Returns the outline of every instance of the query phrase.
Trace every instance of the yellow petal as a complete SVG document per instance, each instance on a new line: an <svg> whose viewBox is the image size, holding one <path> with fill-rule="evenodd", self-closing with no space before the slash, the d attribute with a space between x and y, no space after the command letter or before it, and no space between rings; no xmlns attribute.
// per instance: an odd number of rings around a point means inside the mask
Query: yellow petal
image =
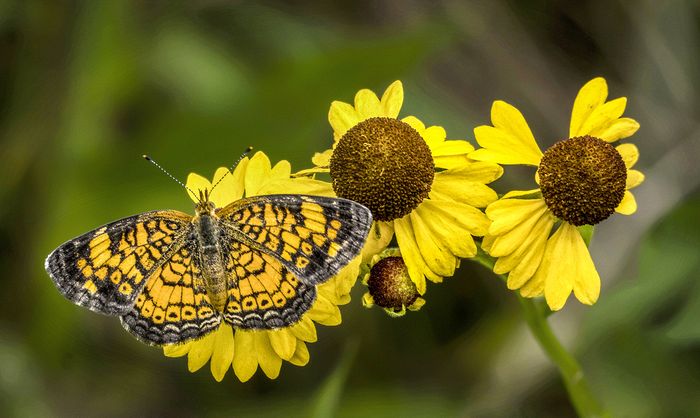
<svg viewBox="0 0 700 418"><path fill-rule="evenodd" d="M281 329L279 330L269 331L269 336L271 345L277 355L284 360L289 360L294 354L296 350L297 339L289 329Z"/></svg>
<svg viewBox="0 0 700 418"><path fill-rule="evenodd" d="M326 168L330 166L330 161L333 151L331 148L320 153L315 153L312 158L312 162L315 166L320 167Z"/></svg>
<svg viewBox="0 0 700 418"><path fill-rule="evenodd" d="M537 197L541 197L541 192L539 188L535 189L534 189L522 191L516 190L508 192L500 198L503 199L510 198L527 196L530 195L529 197L535 198Z"/></svg>
<svg viewBox="0 0 700 418"><path fill-rule="evenodd" d="M192 341L182 344L175 344L167 345L163 346L163 352L166 357L181 357L187 354L190 350L194 342Z"/></svg>
<svg viewBox="0 0 700 418"><path fill-rule="evenodd" d="M538 220L542 217L546 217L548 210L545 206L540 208L528 216L522 218L520 222L507 232L497 237L492 245L490 249L490 254L495 257L507 256L517 250L524 242L530 238L533 230Z"/></svg>
<svg viewBox="0 0 700 418"><path fill-rule="evenodd" d="M462 140L448 140L436 144L430 147L433 157L461 155L467 156L465 155L475 150L469 142Z"/></svg>
<svg viewBox="0 0 700 418"><path fill-rule="evenodd" d="M328 118L331 126L334 132L334 137L337 141L341 137L351 128L360 122L360 118L354 107L345 102L335 101L330 106Z"/></svg>
<svg viewBox="0 0 700 418"><path fill-rule="evenodd" d="M308 349L305 343L300 340L297 344L295 352L291 359L288 361L292 364L296 366L303 366L308 363L310 358Z"/></svg>
<svg viewBox="0 0 700 418"><path fill-rule="evenodd" d="M484 184L484 182L489 182L498 177L502 172L501 166L489 163L474 163L463 167L451 169L436 173L429 195L431 199L445 201L452 201L464 203L476 207L484 207L497 200L498 196L494 190Z"/></svg>
<svg viewBox="0 0 700 418"><path fill-rule="evenodd" d="M623 138L631 137L639 128L640 126L636 120L629 118L619 118L608 125L592 131L591 135L609 142L613 142Z"/></svg>
<svg viewBox="0 0 700 418"><path fill-rule="evenodd" d="M401 119L402 122L406 123L412 127L417 131L423 135L422 133L426 130L426 127L423 122L416 117L414 116L408 116Z"/></svg>
<svg viewBox="0 0 700 418"><path fill-rule="evenodd" d="M370 293L366 291L363 295L362 300L363 307L370 308L374 306L374 299Z"/></svg>
<svg viewBox="0 0 700 418"><path fill-rule="evenodd" d="M382 111L383 115L389 118L397 118L402 106L404 96L402 82L398 80L394 82L387 88L382 96L381 101Z"/></svg>
<svg viewBox="0 0 700 418"><path fill-rule="evenodd" d="M469 229L464 224L470 221L462 222L457 221L465 218L460 211L450 210L440 210L438 211L433 209L434 201L426 200L414 211L423 219L428 219L431 221L425 223L430 230L431 234L437 238L453 255L458 257L467 258L475 256L477 251L475 243L471 237ZM480 229L485 230L489 223L488 219L482 213L482 220L483 224L475 228L470 225L471 229Z"/></svg>
<svg viewBox="0 0 700 418"><path fill-rule="evenodd" d="M594 109L589 116L583 123L577 136L588 135L598 136L603 132L616 120L623 114L626 106L626 97L621 97L608 102Z"/></svg>
<svg viewBox="0 0 700 418"><path fill-rule="evenodd" d="M255 338L255 331L248 331L236 330L234 337L234 347L233 368L236 375L241 382L247 382L255 373L258 366L258 361L256 353Z"/></svg>
<svg viewBox="0 0 700 418"><path fill-rule="evenodd" d="M543 199L505 199L503 198L487 206L486 215L493 221L490 226L488 233L495 236L503 234L511 230L535 214L540 212L547 207Z"/></svg>
<svg viewBox="0 0 700 418"><path fill-rule="evenodd" d="M269 180L271 172L271 163L268 157L263 152L257 152L250 160L246 168L245 181L245 190L247 196L257 196L260 188Z"/></svg>
<svg viewBox="0 0 700 418"><path fill-rule="evenodd" d="M432 151L434 147L444 143L446 138L446 131L443 127L439 126L431 126L421 131L419 129L419 132L431 150Z"/></svg>
<svg viewBox="0 0 700 418"><path fill-rule="evenodd" d="M472 235L479 236L485 235L488 230L491 223L486 215L477 209L469 205L457 202L445 201L436 201L429 199L425 199L418 207L426 212L426 216L423 216L424 219L443 219L454 228L467 232Z"/></svg>
<svg viewBox="0 0 700 418"><path fill-rule="evenodd" d="M416 242L425 262L430 269L437 274L444 277L449 277L453 275L456 267L456 259L446 245L437 237L433 235L426 224L430 222L430 217L423 221L417 211L413 211L409 216L416 238Z"/></svg>
<svg viewBox="0 0 700 418"><path fill-rule="evenodd" d="M285 160L281 160L271 169L270 176L270 180L277 179L289 179L291 175L291 165L289 161Z"/></svg>
<svg viewBox="0 0 700 418"><path fill-rule="evenodd" d="M572 111L570 126L570 132L569 137L574 137L582 135L581 128L592 112L604 103L608 94L607 82L601 77L597 77L586 83L580 90L575 100Z"/></svg>
<svg viewBox="0 0 700 418"><path fill-rule="evenodd" d="M256 195L277 194L286 194L290 193L301 194L307 194L317 196L325 196L334 197L335 195L331 183L308 178L286 178L267 181L259 187L255 193Z"/></svg>
<svg viewBox="0 0 700 418"><path fill-rule="evenodd" d="M213 352L215 340L215 333L211 333L200 339L195 341L192 346L188 354L188 369L190 372L194 372L198 370L210 360Z"/></svg>
<svg viewBox="0 0 700 418"><path fill-rule="evenodd" d="M522 164L538 166L542 154L523 115L514 106L502 101L494 101L491 111L492 126L480 126L474 129L475 138L482 148L470 153L469 157L475 160L488 161L503 164Z"/></svg>
<svg viewBox="0 0 700 418"><path fill-rule="evenodd" d="M438 168L449 169L456 168L465 165L473 161L466 155L449 155L445 156L437 156L433 158L435 166Z"/></svg>
<svg viewBox="0 0 700 418"><path fill-rule="evenodd" d="M416 242L416 239L414 234L408 216L394 221L394 225L397 242L400 249L410 277L416 286L417 290L421 295L425 293L426 287L425 275L430 270L425 263Z"/></svg>
<svg viewBox="0 0 700 418"><path fill-rule="evenodd" d="M617 146L616 149L620 154L625 164L628 169L633 167L636 163L639 157L639 152L637 147L633 144L629 143L625 143Z"/></svg>
<svg viewBox="0 0 700 418"><path fill-rule="evenodd" d="M342 319L339 308L321 295L317 295L317 298L312 307L307 313L307 316L312 320L322 325L329 326L335 326L340 324Z"/></svg>
<svg viewBox="0 0 700 418"><path fill-rule="evenodd" d="M379 253L382 251L388 246L392 239L394 234L393 222L387 222L375 221L373 223L361 253L361 255L363 262L368 262L374 255Z"/></svg>
<svg viewBox="0 0 700 418"><path fill-rule="evenodd" d="M535 280L542 280L544 283L544 292L546 300L551 310L555 311L562 308L573 289L575 275L571 268L574 256L573 241L573 235L576 234L580 239L580 235L576 229L568 223L564 222L549 240L547 243L542 261L535 275Z"/></svg>
<svg viewBox="0 0 700 418"><path fill-rule="evenodd" d="M638 186L643 182L645 178L644 174L637 170L628 170L627 174L626 185L626 189L631 189Z"/></svg>
<svg viewBox="0 0 700 418"><path fill-rule="evenodd" d="M361 121L373 117L383 116L382 112L382 108L379 100L375 93L368 89L363 89L358 91L355 97L355 109Z"/></svg>
<svg viewBox="0 0 700 418"><path fill-rule="evenodd" d="M294 334L295 337L303 341L308 342L313 342L317 341L317 335L315 327L313 322L307 315L303 315L300 321L290 327L290 331Z"/></svg>
<svg viewBox="0 0 700 418"><path fill-rule="evenodd" d="M253 333L255 340L255 347L259 365L266 376L270 379L275 379L279 376L280 368L281 370L282 359L276 354L271 345L269 337L270 331L258 331Z"/></svg>
<svg viewBox="0 0 700 418"><path fill-rule="evenodd" d="M188 190L188 194L195 203L199 202L199 191L211 190L211 183L205 178L198 174L194 173L190 173L187 178L186 185Z"/></svg>
<svg viewBox="0 0 700 418"><path fill-rule="evenodd" d="M507 287L512 290L522 287L535 273L541 262L545 249L546 243L554 223L553 215L547 213L540 217L532 230L531 235L518 249L508 256L499 258L494 267L494 272L498 274L503 274L509 272L507 283Z"/></svg>
<svg viewBox="0 0 700 418"><path fill-rule="evenodd" d="M233 330L228 324L222 323L215 333L215 338L214 349L211 358L210 366L211 372L216 381L222 381L226 373L232 364L234 353L234 343Z"/></svg>
<svg viewBox="0 0 700 418"><path fill-rule="evenodd" d="M600 293L601 281L587 247L580 234L577 230L576 232L572 234L573 244L573 254L572 265L575 269L574 281L573 288L574 294L580 302L589 305L594 304L598 299Z"/></svg>
<svg viewBox="0 0 700 418"><path fill-rule="evenodd" d="M624 196L621 202L615 210L619 213L626 215L630 215L636 212L637 206L636 200L631 192L627 190L624 194Z"/></svg>

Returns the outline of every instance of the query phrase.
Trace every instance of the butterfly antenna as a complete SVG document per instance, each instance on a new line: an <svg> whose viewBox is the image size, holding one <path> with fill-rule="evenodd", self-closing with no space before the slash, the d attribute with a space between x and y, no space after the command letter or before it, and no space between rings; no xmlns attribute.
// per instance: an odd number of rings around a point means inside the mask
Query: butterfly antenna
<svg viewBox="0 0 700 418"><path fill-rule="evenodd" d="M249 146L231 167L212 187L209 192L210 194L214 189L227 175L232 173L232 172L239 163L244 158L253 150L253 146Z"/></svg>
<svg viewBox="0 0 700 418"><path fill-rule="evenodd" d="M194 196L195 196L200 203L202 203L197 194L196 194L189 188L183 183L172 175L160 165L147 155L143 155L143 158L153 164L173 180L183 187L188 191Z"/></svg>

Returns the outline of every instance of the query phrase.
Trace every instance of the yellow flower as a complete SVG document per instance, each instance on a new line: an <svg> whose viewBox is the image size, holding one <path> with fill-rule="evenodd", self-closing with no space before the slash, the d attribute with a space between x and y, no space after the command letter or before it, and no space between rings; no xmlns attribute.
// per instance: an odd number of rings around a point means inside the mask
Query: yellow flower
<svg viewBox="0 0 700 418"><path fill-rule="evenodd" d="M600 279L578 227L584 225L595 225L614 213L631 214L636 211L636 202L630 190L645 180L641 172L631 169L638 157L638 149L632 144L624 144L613 147L610 143L630 136L638 130L639 124L633 119L621 117L626 106L626 97L607 101L608 89L604 78L595 78L584 85L577 95L572 111L569 138L557 143L542 153L525 119L516 108L502 101L494 102L491 112L492 126L478 126L474 131L477 142L484 147L468 154L471 159L507 164L524 164L538 167L535 179L540 187L532 190L511 192L487 207L486 214L493 222L481 246L492 256L498 258L493 271L498 274L508 273L508 289L518 289L525 298L543 295L552 310L561 310L572 291L578 300L589 305L596 302L600 291Z"/></svg>
<svg viewBox="0 0 700 418"><path fill-rule="evenodd" d="M426 290L426 279L436 282L453 275L460 258L473 257L477 250L472 236L484 236L491 221L479 209L498 199L496 193L486 185L500 177L503 171L497 164L486 162L474 162L466 157L474 148L465 140L446 140L446 131L440 126L426 126L414 116L397 119L404 99L401 81L396 81L389 86L380 99L371 90L363 89L356 94L354 105L336 101L330 105L329 120L334 132L334 143L332 149L315 155L313 161L317 168L308 171L329 171L337 195L363 204L371 210L375 221L362 256L366 262L388 245L394 234L411 279L422 296Z"/></svg>
<svg viewBox="0 0 700 418"><path fill-rule="evenodd" d="M223 321L217 330L200 339L183 344L164 346L164 354L169 357L179 357L187 355L189 372L194 372L210 361L211 373L217 381L221 381L229 368L233 367L236 377L243 382L249 380L259 367L268 378L275 379L279 374L283 360L298 366L306 365L310 359L306 343L315 342L317 337L314 323L329 326L341 324L341 316L338 306L346 304L350 301L349 293L359 274L360 258L358 257L336 276L317 287L317 299L296 325L276 330L261 330L253 331L234 329ZM216 171L212 183L203 177L193 173L188 176L187 185L190 190L211 190L213 184L220 182L212 192L210 198L217 207L222 207L245 196L284 193L323 195L332 195L332 191L327 183L307 178L290 178L291 167L288 161L281 161L273 167L265 154L259 151L251 159L245 158L238 165L231 175L226 175L228 170L222 167ZM190 197L196 202L196 197L190 193Z"/></svg>

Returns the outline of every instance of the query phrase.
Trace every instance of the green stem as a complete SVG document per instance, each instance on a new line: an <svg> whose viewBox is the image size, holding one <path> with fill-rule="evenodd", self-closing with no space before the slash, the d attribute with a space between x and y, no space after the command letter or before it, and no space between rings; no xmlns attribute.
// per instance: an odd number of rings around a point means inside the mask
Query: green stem
<svg viewBox="0 0 700 418"><path fill-rule="evenodd" d="M580 365L577 361L558 340L548 323L547 318L551 312L543 301L525 298L517 295L527 324L531 332L548 357L556 366L563 380L570 399L579 416L584 417L609 417L610 415L602 406L591 391L586 380ZM481 251L473 260L492 270L495 260ZM497 275L505 281L506 277L502 275Z"/></svg>
<svg viewBox="0 0 700 418"><path fill-rule="evenodd" d="M518 295L519 301L529 328L533 335L552 362L556 365L563 380L571 401L579 416L584 417L606 417L610 414L605 411L590 389L580 365L574 357L567 351L554 334L546 318L548 310L544 304L531 299L524 298Z"/></svg>

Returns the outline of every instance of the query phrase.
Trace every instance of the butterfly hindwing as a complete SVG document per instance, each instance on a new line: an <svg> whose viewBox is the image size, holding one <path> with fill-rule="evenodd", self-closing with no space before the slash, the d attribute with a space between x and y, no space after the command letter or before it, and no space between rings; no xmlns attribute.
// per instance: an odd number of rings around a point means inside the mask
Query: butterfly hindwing
<svg viewBox="0 0 700 418"><path fill-rule="evenodd" d="M228 285L228 300L223 312L224 320L236 328L247 329L275 329L291 325L299 321L301 317L311 306L316 296L315 286L307 285L300 281L273 256L256 250L243 243L231 240L225 252L226 268L230 278Z"/></svg>
<svg viewBox="0 0 700 418"><path fill-rule="evenodd" d="M45 267L57 288L66 298L79 305L94 311L110 315L120 315L128 312L152 273L165 260L184 237L191 226L189 215L175 211L153 211L115 221L67 242L60 246L47 257Z"/></svg>
<svg viewBox="0 0 700 418"><path fill-rule="evenodd" d="M298 195L267 195L242 199L227 206L217 213L233 238L245 242L250 247L276 257L285 268L306 284L311 286L322 283L336 274L360 252L370 228L372 221L370 210L354 201L338 198Z"/></svg>
<svg viewBox="0 0 700 418"><path fill-rule="evenodd" d="M155 270L138 296L132 309L121 317L122 325L138 339L148 344L155 345L178 343L200 337L216 329L221 321L221 316L210 303L205 284L198 266L197 247L195 238L192 234L172 257Z"/></svg>

